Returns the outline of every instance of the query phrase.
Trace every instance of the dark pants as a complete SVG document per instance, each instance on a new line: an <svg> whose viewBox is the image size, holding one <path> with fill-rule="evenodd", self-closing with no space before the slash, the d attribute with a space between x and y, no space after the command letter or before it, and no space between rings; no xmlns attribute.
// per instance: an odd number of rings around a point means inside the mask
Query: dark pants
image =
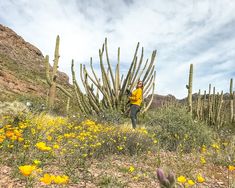
<svg viewBox="0 0 235 188"><path fill-rule="evenodd" d="M132 126L135 130L136 127L137 119L137 114L140 110L140 106L133 104L131 104L130 109L130 117L132 122Z"/></svg>

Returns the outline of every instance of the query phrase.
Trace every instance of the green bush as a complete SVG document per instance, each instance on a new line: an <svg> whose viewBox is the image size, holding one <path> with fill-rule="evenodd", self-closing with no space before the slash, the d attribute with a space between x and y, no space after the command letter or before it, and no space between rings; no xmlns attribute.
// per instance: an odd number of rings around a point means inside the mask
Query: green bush
<svg viewBox="0 0 235 188"><path fill-rule="evenodd" d="M168 150L173 151L179 150L185 152L189 152L195 149L199 149L203 145L208 145L212 143L213 139L213 133L211 129L204 123L199 121L192 120L191 116L187 112L186 107L169 106L169 107L156 110L150 112L146 115L144 119L145 123L145 126L149 129L153 131L159 141L160 146L164 149Z"/></svg>

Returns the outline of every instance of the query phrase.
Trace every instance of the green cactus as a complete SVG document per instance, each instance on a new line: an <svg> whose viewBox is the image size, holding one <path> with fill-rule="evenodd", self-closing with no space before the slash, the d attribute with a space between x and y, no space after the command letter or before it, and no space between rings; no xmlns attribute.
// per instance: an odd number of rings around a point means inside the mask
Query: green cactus
<svg viewBox="0 0 235 188"><path fill-rule="evenodd" d="M234 118L234 112L233 111L234 107L233 104L234 106L233 101L233 79L231 79L230 82L230 121L233 122Z"/></svg>
<svg viewBox="0 0 235 188"><path fill-rule="evenodd" d="M92 64L92 58L90 62L90 67L92 74L88 72L88 71L85 65L80 65L80 76L83 86L85 90L85 94L81 93L80 89L75 80L74 66L72 63L72 71L74 87L77 98L81 111L89 113L93 113L93 112L97 114L102 113L105 109L116 110L120 110L124 112L127 108L127 103L128 99L125 93L127 89L132 90L135 86L138 80L142 78L145 86L143 92L145 98L150 92L152 89L152 97L146 106L142 111L142 113L146 112L150 106L152 102L153 98L153 94L155 86L155 79L156 75L155 70L155 63L156 51L157 50L153 51L150 63L146 62L143 68L142 67L144 49L142 48L140 59L138 61L137 52L138 54L139 42L137 45L132 62L127 73L127 74L124 78L123 74L120 80L120 48L118 48L118 55L117 62L114 72L112 68L108 53L108 49L107 38L105 41L100 50L99 48L99 61L101 72L101 79L98 78ZM82 100L82 96L86 96L86 100ZM99 93L102 97L102 100L99 99ZM104 54L106 57L106 66L105 61Z"/></svg>
<svg viewBox="0 0 235 188"><path fill-rule="evenodd" d="M202 119L201 114L202 110L202 106L201 102L202 104L201 99L201 91L200 88L198 93L197 100L197 117L198 119Z"/></svg>
<svg viewBox="0 0 235 188"><path fill-rule="evenodd" d="M221 112L223 101L223 91L221 91L221 93L219 97L218 105L218 109L216 117L216 120L218 128L223 124L223 118L221 114Z"/></svg>
<svg viewBox="0 0 235 188"><path fill-rule="evenodd" d="M192 90L193 76L193 64L190 64L189 76L189 80L188 85L186 85L187 90L188 88L188 98L187 96L188 102L188 111L192 117Z"/></svg>
<svg viewBox="0 0 235 188"><path fill-rule="evenodd" d="M46 76L47 82L49 86L48 103L48 107L51 111L52 110L54 106L54 102L56 97L56 88L60 89L61 91L69 97L71 98L72 97L71 94L55 81L57 81L57 75L59 59L60 55L59 54L59 44L60 40L59 36L57 36L56 41L56 43L54 55L54 62L52 71L50 74L49 61L49 57L47 54L45 58Z"/></svg>
<svg viewBox="0 0 235 188"><path fill-rule="evenodd" d="M211 97L211 84L209 84L209 88L208 99L208 120L210 124L211 122L211 110L212 106Z"/></svg>

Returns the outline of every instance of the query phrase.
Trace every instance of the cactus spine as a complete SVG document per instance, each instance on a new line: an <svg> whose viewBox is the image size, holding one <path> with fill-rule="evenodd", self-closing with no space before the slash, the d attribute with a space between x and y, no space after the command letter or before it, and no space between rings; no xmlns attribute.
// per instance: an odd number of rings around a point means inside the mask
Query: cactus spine
<svg viewBox="0 0 235 188"><path fill-rule="evenodd" d="M193 75L193 64L190 64L189 77L189 81L187 86L186 84L186 88L188 89L188 111L192 117L192 89Z"/></svg>

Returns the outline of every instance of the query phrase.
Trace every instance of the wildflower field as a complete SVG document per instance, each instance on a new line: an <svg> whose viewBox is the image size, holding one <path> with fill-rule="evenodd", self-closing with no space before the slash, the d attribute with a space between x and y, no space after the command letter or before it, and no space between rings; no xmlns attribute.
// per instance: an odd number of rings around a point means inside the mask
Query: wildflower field
<svg viewBox="0 0 235 188"><path fill-rule="evenodd" d="M6 115L0 117L0 187L161 187L169 187L173 185L177 187L235 187L235 140L233 132L220 134L202 122L198 122L190 119L183 109L168 108L158 112L153 111L140 118L137 129L132 129L129 120L124 118L120 124L102 121L96 118L76 116L70 117L53 116L45 113L36 114L28 113L20 113L16 115Z"/></svg>

